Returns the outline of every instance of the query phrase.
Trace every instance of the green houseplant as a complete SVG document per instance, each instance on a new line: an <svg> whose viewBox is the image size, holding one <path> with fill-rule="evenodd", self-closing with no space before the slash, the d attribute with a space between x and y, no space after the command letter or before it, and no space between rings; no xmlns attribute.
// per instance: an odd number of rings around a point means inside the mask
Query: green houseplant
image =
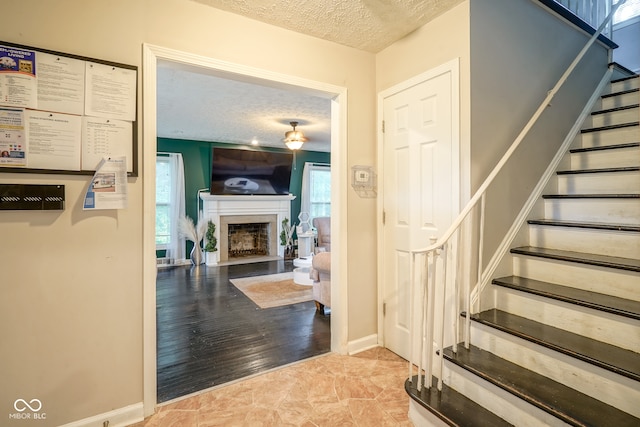
<svg viewBox="0 0 640 427"><path fill-rule="evenodd" d="M204 247L205 254L206 258L206 264L209 265L217 264L217 257L215 253L217 250L217 239L215 235L216 227L215 223L211 220L208 220L207 225L206 234L205 232L206 243Z"/></svg>

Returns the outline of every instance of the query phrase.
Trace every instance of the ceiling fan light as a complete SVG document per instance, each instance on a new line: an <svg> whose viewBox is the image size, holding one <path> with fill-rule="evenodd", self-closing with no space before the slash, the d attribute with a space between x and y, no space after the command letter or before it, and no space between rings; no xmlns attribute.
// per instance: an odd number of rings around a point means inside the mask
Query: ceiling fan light
<svg viewBox="0 0 640 427"><path fill-rule="evenodd" d="M297 150L301 148L304 143L307 139L302 132L295 129L299 122L289 122L294 129L285 133L285 137L283 141L284 141L287 147L291 150Z"/></svg>
<svg viewBox="0 0 640 427"><path fill-rule="evenodd" d="M302 146L304 143L304 141L300 140L288 140L290 141L285 140L285 143L287 147L291 150L299 150Z"/></svg>

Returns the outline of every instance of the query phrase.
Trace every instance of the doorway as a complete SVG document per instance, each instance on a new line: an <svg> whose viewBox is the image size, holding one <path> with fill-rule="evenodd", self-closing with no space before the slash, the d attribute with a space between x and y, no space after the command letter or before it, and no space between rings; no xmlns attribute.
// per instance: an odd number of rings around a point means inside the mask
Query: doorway
<svg viewBox="0 0 640 427"><path fill-rule="evenodd" d="M347 170L346 116L347 111L346 88L226 62L151 45L144 45L143 50L143 132L144 142L142 150L143 164L143 254L143 312L144 334L143 341L144 361L144 409L145 415L153 414L157 402L156 357L156 299L155 224L155 163L157 114L156 109L156 81L158 60L174 61L179 63L207 68L218 72L222 75L232 73L249 80L253 79L271 82L273 84L312 92L331 99L331 136L332 168L331 177L336 189L332 193L332 231L337 237L346 234L346 192L341 188L346 188ZM347 289L338 285L346 279L348 266L339 264L340 253L346 249L346 242L339 238L332 250L332 295L331 350L338 352L345 352L347 335L345 308L341 302L346 302Z"/></svg>
<svg viewBox="0 0 640 427"><path fill-rule="evenodd" d="M459 210L460 198L460 155L458 91L458 63L456 59L387 90L380 94L379 100L384 126L382 141L383 198L382 203L384 222L382 233L382 274L381 299L383 303L382 326L385 347L406 359L410 360L411 313L418 313L412 308L410 263L411 251L428 246L432 239L440 237L454 220Z"/></svg>

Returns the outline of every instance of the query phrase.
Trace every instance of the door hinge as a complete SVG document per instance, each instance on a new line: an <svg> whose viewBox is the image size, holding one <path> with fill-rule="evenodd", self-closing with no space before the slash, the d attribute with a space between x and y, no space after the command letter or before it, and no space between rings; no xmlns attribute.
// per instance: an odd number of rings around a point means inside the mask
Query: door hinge
<svg viewBox="0 0 640 427"><path fill-rule="evenodd" d="M386 222L386 213L387 212L383 211L382 216L382 220L383 226Z"/></svg>
<svg viewBox="0 0 640 427"><path fill-rule="evenodd" d="M383 303L383 316L387 315L386 314L386 303Z"/></svg>
<svg viewBox="0 0 640 427"><path fill-rule="evenodd" d="M385 122L383 119L382 124L382 133L385 133Z"/></svg>

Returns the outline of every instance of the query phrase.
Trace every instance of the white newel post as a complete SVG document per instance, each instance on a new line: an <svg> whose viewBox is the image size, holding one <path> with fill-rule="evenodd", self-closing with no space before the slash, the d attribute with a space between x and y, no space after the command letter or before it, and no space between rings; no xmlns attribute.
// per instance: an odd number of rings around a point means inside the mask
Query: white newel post
<svg viewBox="0 0 640 427"><path fill-rule="evenodd" d="M216 264L227 259L227 254L221 253L221 247L227 247L222 242L227 236L221 236L222 226L222 217L233 216L256 216L273 215L277 216L276 223L277 255L284 258L284 247L280 245L280 233L282 230L282 222L285 218L289 219L290 225L294 222L291 216L291 201L295 199L295 195L214 195L202 193L199 195L203 201L203 212L204 218L212 220L216 225L216 229L215 234L218 241L218 248L216 260Z"/></svg>

